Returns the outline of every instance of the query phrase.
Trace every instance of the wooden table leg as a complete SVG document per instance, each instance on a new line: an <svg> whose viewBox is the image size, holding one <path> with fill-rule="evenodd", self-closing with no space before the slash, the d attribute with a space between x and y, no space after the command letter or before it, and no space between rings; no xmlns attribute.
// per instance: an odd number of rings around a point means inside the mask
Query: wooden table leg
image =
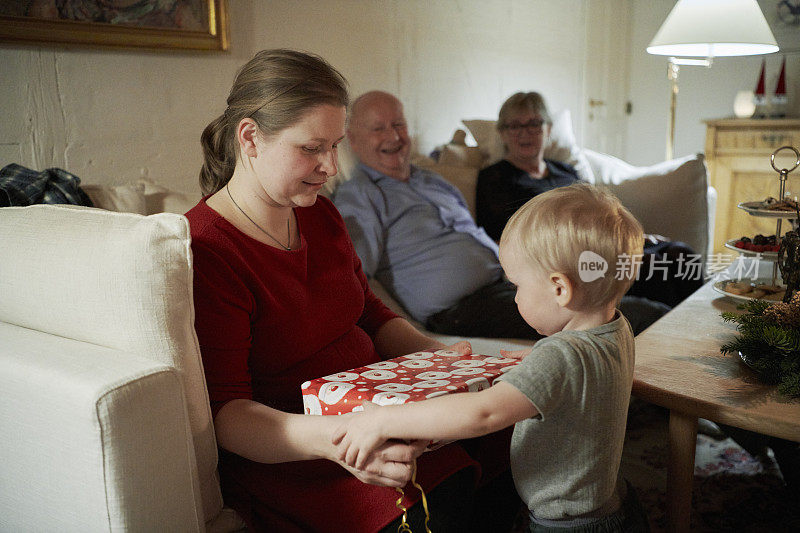
<svg viewBox="0 0 800 533"><path fill-rule="evenodd" d="M692 491L698 420L696 416L687 415L671 409L669 424L669 457L667 475L667 519L670 532L688 532L690 526Z"/></svg>

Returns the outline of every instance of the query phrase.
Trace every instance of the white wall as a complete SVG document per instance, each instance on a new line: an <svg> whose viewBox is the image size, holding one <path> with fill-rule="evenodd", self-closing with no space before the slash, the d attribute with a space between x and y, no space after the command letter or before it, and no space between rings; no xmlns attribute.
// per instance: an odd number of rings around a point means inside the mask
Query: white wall
<svg viewBox="0 0 800 533"><path fill-rule="evenodd" d="M410 126L422 153L448 140L463 118L494 118L504 98L519 90L540 90L548 99L553 111L570 108L577 137L590 147L601 147L635 164L652 164L664 158L669 93L665 58L644 52L675 0L311 0L230 0L232 47L228 53L154 52L67 47L0 45L0 100L4 114L0 126L0 166L13 162L38 169L58 166L79 175L85 183L120 183L146 175L184 191L196 190L197 173L202 162L198 138L204 126L222 110L235 70L261 48L290 47L316 52L326 58L349 79L353 96L377 87L397 94L405 103ZM736 91L755 88L761 58L744 58L718 58L711 69L684 67L681 71L677 121L676 156L703 151L705 127L700 120L730 116ZM781 45L800 51L800 27L775 27L776 0L760 1ZM788 76L791 111L800 117L800 53L789 55ZM605 123L590 122L587 101L598 96L613 104ZM768 56L769 90L773 88L781 56ZM632 103L632 115L621 115L618 109L626 100ZM609 72L607 80L598 79L597 63ZM594 94L596 86L604 84L605 95ZM597 38L608 40L598 47Z"/></svg>
<svg viewBox="0 0 800 533"><path fill-rule="evenodd" d="M627 149L623 158L634 164L651 164L664 158L669 109L670 87L667 77L667 56L648 55L645 49L674 5L676 0L631 1L633 9L631 17L630 96L633 111L628 120ZM763 57L767 60L767 93L774 91L783 54L779 53L767 56L716 58L711 68L685 66L680 69L676 119L675 157L705 151L705 125L702 120L732 117L734 98L738 90L755 90ZM793 116L800 116L800 26L786 26L777 20L777 0L758 0L782 50L794 51L787 56L787 88L789 95L789 109Z"/></svg>
<svg viewBox="0 0 800 533"><path fill-rule="evenodd" d="M85 183L121 183L145 175L183 191L195 190L201 159L199 136L205 125L222 111L235 70L261 48L290 47L319 53L349 78L353 95L378 87L396 93L405 103L410 126L423 153L448 140L463 118L494 118L503 100L515 91L536 89L548 96L552 109L581 109L585 50L585 4L580 0L375 0L231 0L230 9L232 44L229 53L152 52L65 47L3 45L0 49L0 100L4 112L0 127L0 166L13 162L38 169L58 166L79 175ZM574 113L577 131L581 124L580 113Z"/></svg>

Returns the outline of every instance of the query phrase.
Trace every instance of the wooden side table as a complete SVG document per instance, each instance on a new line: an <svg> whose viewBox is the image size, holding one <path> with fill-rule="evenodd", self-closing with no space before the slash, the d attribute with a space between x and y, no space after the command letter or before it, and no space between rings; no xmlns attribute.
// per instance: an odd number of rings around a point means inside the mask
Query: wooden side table
<svg viewBox="0 0 800 533"><path fill-rule="evenodd" d="M763 200L769 196L777 197L778 193L778 181L777 174L770 165L770 154L779 147L788 145L800 148L800 119L722 119L705 121L707 127L706 140L706 159L709 170L709 182L718 191L713 250L715 254L734 254L723 245L728 240L759 234L769 235L775 233L775 221L771 219L754 217L737 208L738 202ZM789 178L785 190L793 196L800 196L800 179Z"/></svg>
<svg viewBox="0 0 800 533"><path fill-rule="evenodd" d="M800 442L800 399L791 399L778 394L775 386L765 385L735 355L721 355L720 346L733 339L737 333L735 325L721 320L722 311L736 311L736 304L714 291L712 280L635 338L636 361L632 394L644 400L670 409L669 454L667 480L667 504L668 532L689 532L697 425L700 417L716 422L794 441Z"/></svg>

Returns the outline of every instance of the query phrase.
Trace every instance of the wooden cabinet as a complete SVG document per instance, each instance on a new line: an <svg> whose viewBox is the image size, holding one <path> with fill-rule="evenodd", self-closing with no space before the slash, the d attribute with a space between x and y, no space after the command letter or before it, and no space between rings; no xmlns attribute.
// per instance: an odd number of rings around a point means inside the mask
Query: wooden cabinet
<svg viewBox="0 0 800 533"><path fill-rule="evenodd" d="M738 202L763 200L769 196L776 197L780 194L778 174L770 165L770 155L778 148L788 145L800 149L800 119L722 119L705 121L707 126L706 141L706 156L710 184L718 191L714 236L714 254L729 254L734 253L723 246L726 241L760 233L765 235L774 234L776 229L775 219L751 216L737 207ZM786 191L791 197L800 197L800 168L787 176ZM794 164L794 154L787 150L786 157L781 159L785 163L777 168L792 165L785 162L791 158ZM785 221L782 228L783 233L792 226Z"/></svg>

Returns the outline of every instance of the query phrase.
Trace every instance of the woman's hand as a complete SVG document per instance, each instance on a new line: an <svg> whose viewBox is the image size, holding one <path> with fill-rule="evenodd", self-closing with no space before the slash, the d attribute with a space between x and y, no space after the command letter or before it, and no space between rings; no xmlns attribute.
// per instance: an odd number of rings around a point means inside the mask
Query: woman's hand
<svg viewBox="0 0 800 533"><path fill-rule="evenodd" d="M523 359L531 353L532 348L526 348L528 349L516 350L512 351L506 350L500 350L500 355L501 357L517 359Z"/></svg>
<svg viewBox="0 0 800 533"><path fill-rule="evenodd" d="M337 460L337 462L362 482L374 485L403 488L411 479L414 460L425 451L427 442L421 440L408 443L390 440L377 447L360 468L348 465L345 461Z"/></svg>
<svg viewBox="0 0 800 533"><path fill-rule="evenodd" d="M460 341L448 346L444 347L443 349L457 352L464 356L473 354L472 347L469 341Z"/></svg>

